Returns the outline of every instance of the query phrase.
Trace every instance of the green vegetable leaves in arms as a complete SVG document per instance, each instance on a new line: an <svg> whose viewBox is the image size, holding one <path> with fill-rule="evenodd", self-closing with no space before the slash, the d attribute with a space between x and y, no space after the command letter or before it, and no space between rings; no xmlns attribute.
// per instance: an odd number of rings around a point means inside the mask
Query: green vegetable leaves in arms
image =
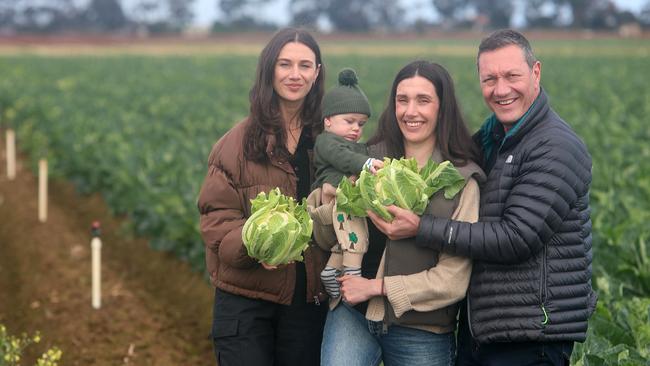
<svg viewBox="0 0 650 366"><path fill-rule="evenodd" d="M366 217L366 210L371 210L387 221L392 221L392 215L386 210L386 206L393 205L410 210L419 215L423 214L431 196L440 190L444 190L445 199L451 199L462 190L465 184L465 180L451 162L447 161L438 164L430 159L422 169L418 168L416 160L412 158L391 159L387 157L384 161L384 167L378 170L375 176L364 168L355 184L344 178L338 186L336 198L338 210L359 217Z"/></svg>
<svg viewBox="0 0 650 366"><path fill-rule="evenodd" d="M303 260L302 253L307 247L311 238L313 222L306 209L306 201L304 200L299 204L291 197L287 197L280 192L279 188L275 188L267 194L263 192L259 193L256 198L252 200L251 215L244 225L242 232L242 240L249 256L270 265L277 265Z"/></svg>

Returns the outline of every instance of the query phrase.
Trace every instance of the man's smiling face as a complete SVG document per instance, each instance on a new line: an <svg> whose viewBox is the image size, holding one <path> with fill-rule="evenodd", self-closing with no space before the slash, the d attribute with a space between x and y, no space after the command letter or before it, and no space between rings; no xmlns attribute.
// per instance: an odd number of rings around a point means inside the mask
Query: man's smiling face
<svg viewBox="0 0 650 366"><path fill-rule="evenodd" d="M478 62L478 69L482 93L487 106L493 111L500 122L505 125L512 125L526 113L539 94L540 86L541 64L536 60L531 68L527 63L521 48L516 45L509 45L498 49L481 53Z"/></svg>

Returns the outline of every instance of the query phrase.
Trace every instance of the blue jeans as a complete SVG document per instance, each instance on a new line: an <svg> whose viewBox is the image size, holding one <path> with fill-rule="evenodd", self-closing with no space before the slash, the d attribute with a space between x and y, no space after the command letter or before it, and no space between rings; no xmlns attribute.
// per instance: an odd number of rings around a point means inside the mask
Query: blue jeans
<svg viewBox="0 0 650 366"><path fill-rule="evenodd" d="M345 303L341 304L327 314L321 349L321 366L377 366L382 360L385 366L407 365L412 366L449 366L454 364L455 358L455 338L453 333L438 334L412 328L395 325L384 328L383 322L376 322L365 319L364 315Z"/></svg>

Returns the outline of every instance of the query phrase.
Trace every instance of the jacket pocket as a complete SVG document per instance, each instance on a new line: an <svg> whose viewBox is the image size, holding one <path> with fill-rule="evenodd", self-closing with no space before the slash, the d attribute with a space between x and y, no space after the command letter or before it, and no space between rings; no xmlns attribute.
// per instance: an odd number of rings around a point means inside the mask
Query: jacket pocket
<svg viewBox="0 0 650 366"><path fill-rule="evenodd" d="M545 309L547 298L547 245L545 244L543 248L541 262L540 267L540 296L539 294L540 302L540 306L543 318L540 325L545 326L549 323L549 317L546 308Z"/></svg>
<svg viewBox="0 0 650 366"><path fill-rule="evenodd" d="M239 323L239 319L214 319L213 321L211 333L213 339L228 337L236 336L238 333Z"/></svg>

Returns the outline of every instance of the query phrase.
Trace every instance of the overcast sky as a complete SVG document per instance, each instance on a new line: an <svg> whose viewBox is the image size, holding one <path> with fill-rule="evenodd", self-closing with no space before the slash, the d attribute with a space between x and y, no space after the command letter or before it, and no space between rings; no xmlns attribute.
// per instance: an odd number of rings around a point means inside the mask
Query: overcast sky
<svg viewBox="0 0 650 366"><path fill-rule="evenodd" d="M195 24L201 26L209 26L220 15L218 11L217 0L195 0ZM272 6L264 6L259 9L259 14L263 14L262 18L278 24L283 25L289 21L290 15L288 6L289 0L272 1ZM436 13L432 5L432 0L403 0L402 4L408 4L407 15L409 20L417 18L435 19ZM620 9L631 10L634 14L639 12L646 0L613 0ZM516 17L512 20L516 23L522 21Z"/></svg>

